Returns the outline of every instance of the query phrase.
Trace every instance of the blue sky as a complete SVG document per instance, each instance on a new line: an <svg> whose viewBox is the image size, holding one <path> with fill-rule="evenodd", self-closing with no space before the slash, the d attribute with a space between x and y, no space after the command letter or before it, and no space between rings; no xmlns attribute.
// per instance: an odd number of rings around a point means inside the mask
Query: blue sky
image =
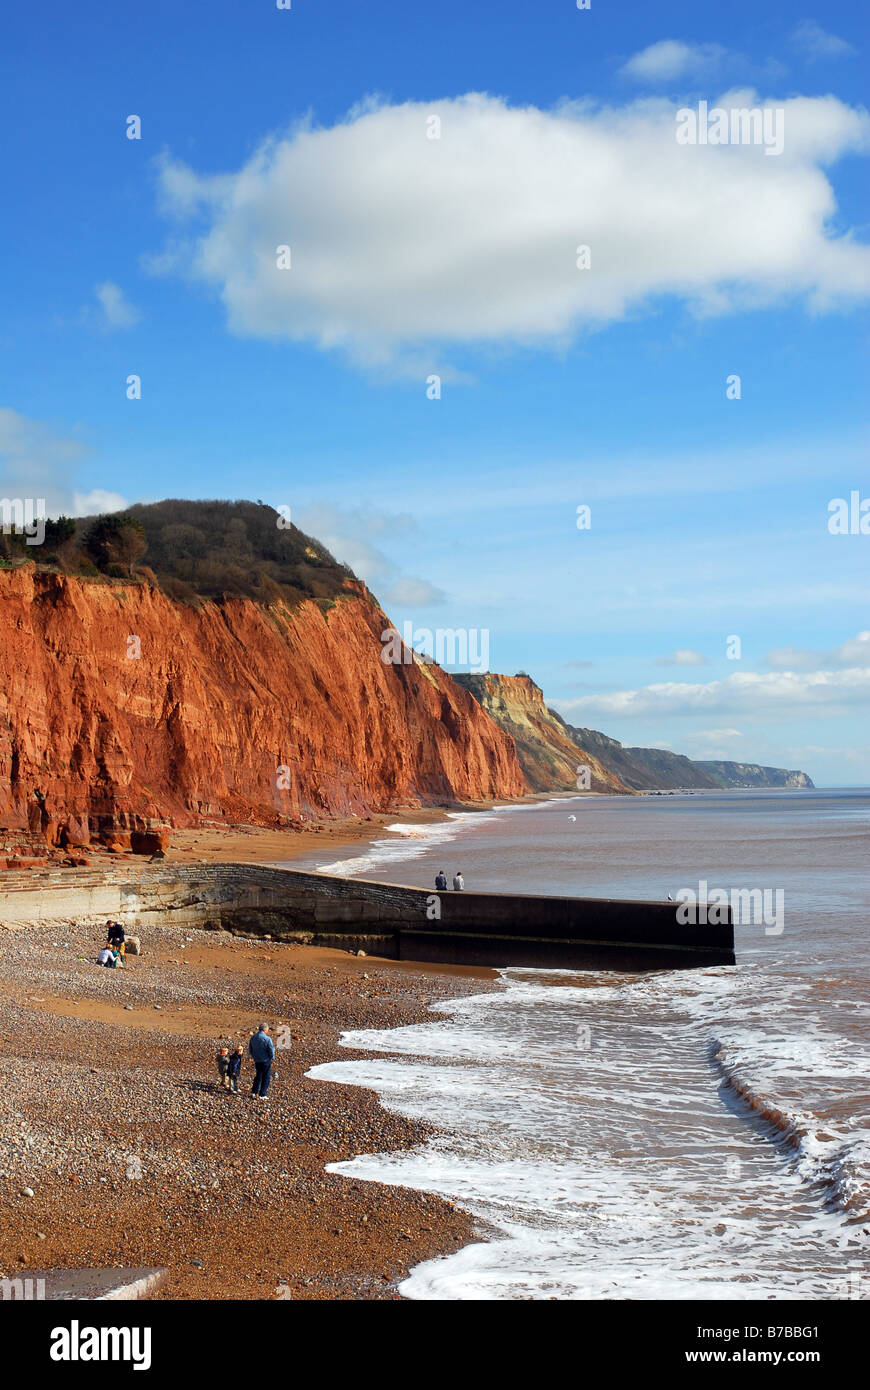
<svg viewBox="0 0 870 1390"><path fill-rule="evenodd" d="M398 625L489 629L491 669L530 672L566 718L632 743L661 743L697 757L728 757L804 768L821 784L870 783L868 535L830 535L828 501L870 492L861 388L866 379L868 125L860 83L868 25L858 4L713 6L557 1L422 5L294 0L290 12L261 1L73 7L51 2L7 16L0 93L7 142L0 343L0 457L3 495L48 496L50 509L80 510L170 495L252 497L281 505L366 578ZM701 101L785 110L784 150L675 147L674 111ZM277 243L291 245L292 268L274 268ZM129 374L141 376L142 400L126 399ZM576 267L577 245L591 245L591 270ZM737 373L742 398L726 400L726 377ZM141 140L125 138L129 115L141 117ZM592 507L591 528L577 530L578 505ZM740 660L726 658L726 638L741 637ZM426 397L430 374L441 376L441 399Z"/></svg>

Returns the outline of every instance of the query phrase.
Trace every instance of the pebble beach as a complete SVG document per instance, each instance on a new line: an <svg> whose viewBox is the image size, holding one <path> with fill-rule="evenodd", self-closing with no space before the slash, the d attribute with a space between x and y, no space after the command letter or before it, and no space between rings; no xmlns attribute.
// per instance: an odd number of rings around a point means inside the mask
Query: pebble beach
<svg viewBox="0 0 870 1390"><path fill-rule="evenodd" d="M310 1067L359 1055L338 1045L344 1030L403 1026L431 1017L427 1007L437 1000L496 987L491 972L424 968L323 949L172 927L150 932L124 970L105 970L94 964L102 939L102 923L55 920L30 928L0 927L0 1275L10 1278L29 1268L165 1266L170 1272L159 1299L397 1299L397 1286L416 1263L457 1249L476 1237L472 1217L437 1197L325 1173L325 1166L361 1154L413 1148L438 1131L386 1112L372 1091L306 1079ZM246 1044L261 1019L269 1022L279 1047L268 1101L249 1096L253 1066L246 1052L238 1096L221 1090L214 1058L220 1046Z"/></svg>

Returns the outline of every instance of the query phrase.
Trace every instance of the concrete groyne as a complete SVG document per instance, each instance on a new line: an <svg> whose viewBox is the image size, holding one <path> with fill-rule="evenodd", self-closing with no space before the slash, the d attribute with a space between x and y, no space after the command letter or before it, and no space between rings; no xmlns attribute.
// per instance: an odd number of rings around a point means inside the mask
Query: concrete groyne
<svg viewBox="0 0 870 1390"><path fill-rule="evenodd" d="M223 930L252 936L363 951L372 955L423 962L636 971L734 964L731 912L722 924L681 924L676 903L465 892L428 893L421 889L248 864L150 864L138 866L125 864L105 870L61 869L9 872L0 876L0 923L11 926L60 919L115 918L147 940L149 929L167 925Z"/></svg>

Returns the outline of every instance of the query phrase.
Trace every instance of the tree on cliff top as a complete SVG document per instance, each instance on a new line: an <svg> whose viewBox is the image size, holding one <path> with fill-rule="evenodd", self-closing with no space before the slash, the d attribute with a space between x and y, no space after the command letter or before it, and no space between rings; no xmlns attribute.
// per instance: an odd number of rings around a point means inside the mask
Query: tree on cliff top
<svg viewBox="0 0 870 1390"><path fill-rule="evenodd" d="M132 574L134 564L144 554L147 547L145 528L139 520L128 513L117 513L98 516L84 535L84 546L91 559L102 570L111 572L115 567L123 574Z"/></svg>
<svg viewBox="0 0 870 1390"><path fill-rule="evenodd" d="M22 558L59 565L64 572L84 577L135 578L158 586L173 599L190 603L243 596L268 605L280 599L292 606L309 598L325 608L331 605L354 576L350 568L336 561L327 549L267 504L244 501L169 499L154 504L135 504L125 511L71 521L64 517L46 523L46 541L51 543L35 554L25 552L24 537L0 535L0 562L19 563ZM137 563L146 555L147 570Z"/></svg>
<svg viewBox="0 0 870 1390"><path fill-rule="evenodd" d="M44 523L43 549L39 549L30 543L32 537L23 529L19 530L13 525L5 532L0 529L0 560L5 560L14 564L24 560L62 565L61 555L54 552L64 552L76 533L76 522L71 518L62 515L56 519L46 519Z"/></svg>
<svg viewBox="0 0 870 1390"><path fill-rule="evenodd" d="M268 604L279 598L294 604L306 598L329 603L342 591L353 571L337 562L324 546L295 527L269 505L247 501L169 499L152 504L136 504L128 513L143 527L147 542L147 559L161 586L170 596L192 602L205 598L246 597Z"/></svg>

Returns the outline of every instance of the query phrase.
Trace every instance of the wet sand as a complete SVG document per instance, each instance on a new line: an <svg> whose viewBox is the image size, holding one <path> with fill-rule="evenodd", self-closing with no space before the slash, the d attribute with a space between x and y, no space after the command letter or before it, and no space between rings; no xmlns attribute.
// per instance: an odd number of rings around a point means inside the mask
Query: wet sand
<svg viewBox="0 0 870 1390"><path fill-rule="evenodd" d="M415 1146L435 1130L388 1114L371 1091L306 1080L304 1073L317 1063L360 1055L337 1045L343 1029L396 1026L427 1018L429 1001L494 987L490 971L391 962L324 949L238 939L223 933L170 929L149 934L142 958L131 958L125 971L106 971L91 963L100 944L97 926L56 922L25 930L0 929L0 1274L8 1277L27 1267L168 1266L170 1273L159 1299L391 1299L410 1266L475 1239L472 1218L441 1199L324 1173L325 1165L356 1154ZM268 1102L249 1097L253 1066L245 1055L239 1096L220 1090L214 1058L219 1045L246 1041L262 1016L290 1046L279 1048Z"/></svg>
<svg viewBox="0 0 870 1390"><path fill-rule="evenodd" d="M270 829L254 826L202 826L191 829L173 829L170 849L166 853L166 862L197 862L281 863L321 854L332 856L336 850L367 844L383 835L386 827L393 824L424 825L442 822L449 812L489 811L494 806L541 802L542 794L530 794L511 802L457 803L434 807L411 807L361 818L314 822L306 829Z"/></svg>

